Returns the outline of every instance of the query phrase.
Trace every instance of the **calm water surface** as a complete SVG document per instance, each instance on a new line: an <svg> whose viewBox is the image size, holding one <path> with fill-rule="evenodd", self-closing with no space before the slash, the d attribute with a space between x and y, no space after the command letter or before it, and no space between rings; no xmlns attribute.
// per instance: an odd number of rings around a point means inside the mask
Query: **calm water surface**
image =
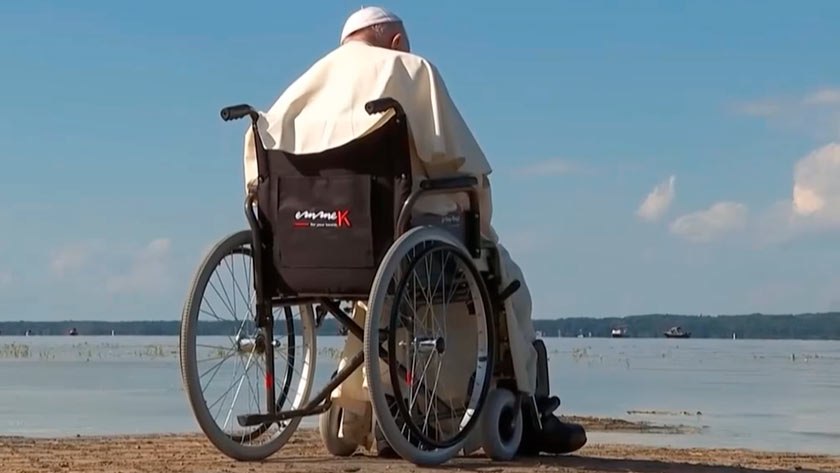
<svg viewBox="0 0 840 473"><path fill-rule="evenodd" d="M563 398L562 412L693 426L701 433L688 435L590 434L591 441L638 443L677 446L737 447L840 454L840 342L790 341L626 339L547 339L552 377L551 389ZM198 431L180 382L176 337L0 337L0 435L58 436ZM322 385L337 365L331 352L342 345L340 337L319 337L318 386ZM631 411L656 411L656 414L638 414Z"/></svg>

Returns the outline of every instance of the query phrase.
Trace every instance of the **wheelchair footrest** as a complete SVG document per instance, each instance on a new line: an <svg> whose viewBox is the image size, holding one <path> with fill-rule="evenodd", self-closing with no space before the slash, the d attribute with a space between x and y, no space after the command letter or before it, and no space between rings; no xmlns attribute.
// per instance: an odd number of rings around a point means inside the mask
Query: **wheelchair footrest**
<svg viewBox="0 0 840 473"><path fill-rule="evenodd" d="M237 416L237 418L239 425L244 427L249 426L256 426L271 423L279 420L277 415L261 414L246 414Z"/></svg>
<svg viewBox="0 0 840 473"><path fill-rule="evenodd" d="M332 403L328 402L324 402L319 405L312 407L306 407L302 409L283 411L272 414L246 414L237 416L237 420L240 426L246 427L249 426L255 426L276 423L295 418L321 414L329 409Z"/></svg>
<svg viewBox="0 0 840 473"><path fill-rule="evenodd" d="M526 427L529 427L531 431L538 432L542 430L542 417L536 399L532 396L525 396L522 400L522 413L525 415Z"/></svg>

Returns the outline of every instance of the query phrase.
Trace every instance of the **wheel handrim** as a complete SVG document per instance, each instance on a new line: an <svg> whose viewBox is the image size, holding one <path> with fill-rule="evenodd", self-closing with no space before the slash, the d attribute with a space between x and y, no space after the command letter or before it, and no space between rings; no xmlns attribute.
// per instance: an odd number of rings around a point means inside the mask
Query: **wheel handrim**
<svg viewBox="0 0 840 473"><path fill-rule="evenodd" d="M266 413L268 401L265 397L266 362L264 351L266 341L271 338L274 351L276 405L279 410L291 402L293 408L298 406L306 396L303 391L308 384L308 371L302 366L306 357L297 356L294 329L294 319L301 314L291 308L274 308L273 315L284 328L286 335L276 339L255 326L254 307L255 296L252 283L253 271L250 246L236 248L220 257L207 281L196 314L196 336L194 340L195 368L203 407L218 429L232 441L245 446L263 445L279 437L289 423L284 423L245 427L239 426L237 416L241 414ZM227 329L227 334L207 343L199 338L203 322L210 322Z"/></svg>
<svg viewBox="0 0 840 473"><path fill-rule="evenodd" d="M475 414L484 391L489 358L487 320L488 315L476 274L462 253L456 248L446 245L436 244L420 249L402 273L393 298L400 302L392 304L388 333L388 365L403 436L420 448L448 448L462 441L476 420ZM442 368L465 353L474 352L474 361L463 398L439 395ZM447 329L447 318L455 304L463 304L475 321L474 330L474 350L467 347L471 345L470 340L464 340L461 332L455 341ZM401 328L408 332L406 339L398 343L398 332ZM402 370L397 356L401 352L408 366Z"/></svg>

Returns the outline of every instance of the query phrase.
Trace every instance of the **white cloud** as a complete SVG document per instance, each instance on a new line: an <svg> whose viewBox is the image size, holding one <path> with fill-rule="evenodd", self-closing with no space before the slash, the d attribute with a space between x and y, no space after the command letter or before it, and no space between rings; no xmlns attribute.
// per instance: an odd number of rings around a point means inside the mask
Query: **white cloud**
<svg viewBox="0 0 840 473"><path fill-rule="evenodd" d="M796 214L813 220L819 224L835 225L840 224L840 143L831 143L812 152L798 161L794 169L794 183L792 199L793 209Z"/></svg>
<svg viewBox="0 0 840 473"><path fill-rule="evenodd" d="M166 289L171 284L169 265L171 250L171 241L165 238L161 238L152 241L144 248L137 252L133 257L132 263L125 273L109 276L106 281L106 288L113 293L158 293Z"/></svg>
<svg viewBox="0 0 840 473"><path fill-rule="evenodd" d="M818 233L840 228L840 144L832 143L818 149L799 159L794 166L792 191L790 197L774 202L763 211L756 214L755 218L749 225L753 240L761 246L783 243L808 234Z"/></svg>
<svg viewBox="0 0 840 473"><path fill-rule="evenodd" d="M801 235L807 231L807 227L797 215L794 210L790 199L775 202L762 212L758 212L750 225L750 235L754 243L759 247L777 245L793 239Z"/></svg>
<svg viewBox="0 0 840 473"><path fill-rule="evenodd" d="M551 159L527 165L514 170L515 174L526 176L552 176L568 174L576 168L570 161L562 159Z"/></svg>
<svg viewBox="0 0 840 473"><path fill-rule="evenodd" d="M748 214L748 209L744 204L733 202L718 202L706 210L685 215L678 218L670 225L670 232L694 243L707 243L721 238L744 228Z"/></svg>
<svg viewBox="0 0 840 473"><path fill-rule="evenodd" d="M635 215L644 220L653 222L658 220L666 213L674 199L675 191L675 176L672 175L665 181L659 184L650 192L637 210Z"/></svg>
<svg viewBox="0 0 840 473"><path fill-rule="evenodd" d="M55 253L50 261L50 269L55 276L70 284L82 287L95 288L115 294L136 293L157 293L165 289L171 283L169 270L170 266L171 242L168 238L158 238L139 248L133 248L107 241L87 241L66 246Z"/></svg>
<svg viewBox="0 0 840 473"><path fill-rule="evenodd" d="M840 105L840 88L827 88L815 92L808 95L803 99L803 103L807 105L821 106L828 105Z"/></svg>
<svg viewBox="0 0 840 473"><path fill-rule="evenodd" d="M758 101L754 102L750 102L737 104L732 108L735 112L742 115L758 117L771 117L780 114L784 108L782 104L774 101Z"/></svg>
<svg viewBox="0 0 840 473"><path fill-rule="evenodd" d="M91 242L76 244L59 249L52 257L50 263L50 267L53 273L57 276L68 276L81 270L90 263L96 249L97 245Z"/></svg>
<svg viewBox="0 0 840 473"><path fill-rule="evenodd" d="M767 120L768 124L814 136L822 140L831 140L840 139L840 88L834 87L828 87L798 96L780 97L735 104L732 108L735 113L747 116L762 118Z"/></svg>

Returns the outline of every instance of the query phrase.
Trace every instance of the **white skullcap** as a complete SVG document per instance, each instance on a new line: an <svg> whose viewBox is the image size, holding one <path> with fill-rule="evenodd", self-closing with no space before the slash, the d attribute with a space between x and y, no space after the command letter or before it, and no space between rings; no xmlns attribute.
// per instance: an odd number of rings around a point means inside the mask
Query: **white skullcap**
<svg viewBox="0 0 840 473"><path fill-rule="evenodd" d="M402 21L396 14L379 7L366 7L357 11L350 15L345 24L341 34L340 43L344 41L351 34L360 30L374 25Z"/></svg>

